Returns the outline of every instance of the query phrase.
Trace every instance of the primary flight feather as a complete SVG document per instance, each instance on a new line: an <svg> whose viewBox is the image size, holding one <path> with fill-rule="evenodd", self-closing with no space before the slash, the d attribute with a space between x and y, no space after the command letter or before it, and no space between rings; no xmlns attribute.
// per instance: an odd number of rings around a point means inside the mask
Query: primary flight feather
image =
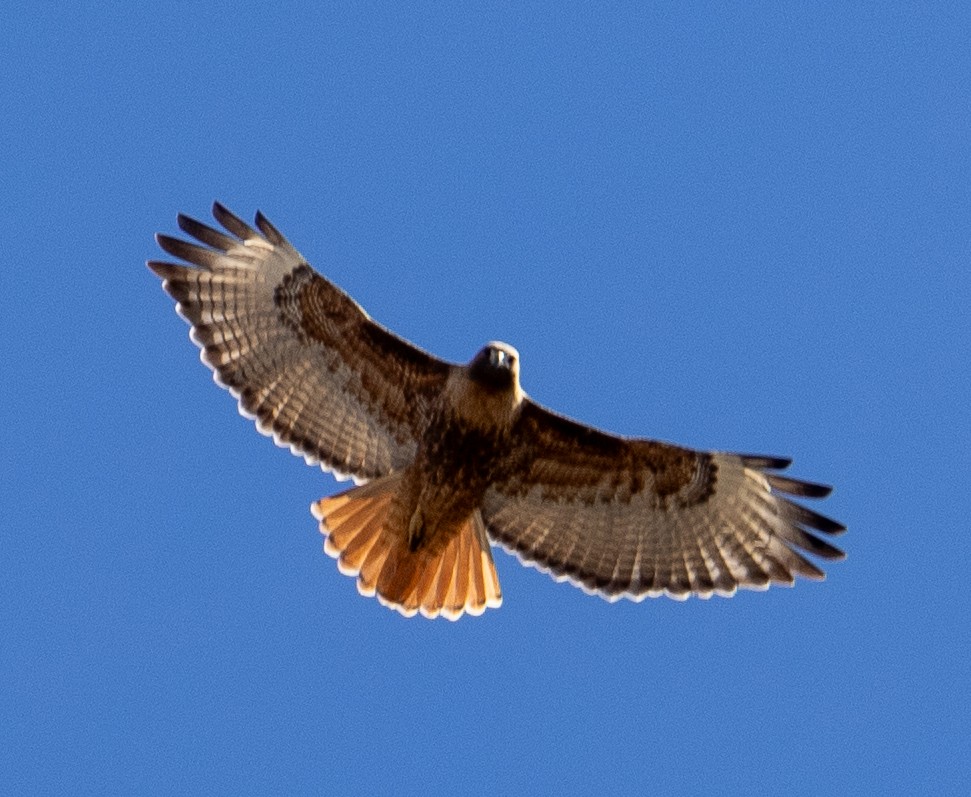
<svg viewBox="0 0 971 797"><path fill-rule="evenodd" d="M570 420L533 402L521 389L519 353L506 343L490 342L465 365L449 363L424 352L372 320L347 294L317 273L260 212L253 228L216 202L212 210L221 231L180 214L178 226L198 243L158 234L159 246L181 262L148 262L188 323L202 358L262 432L314 463L359 485L311 505L330 554L342 572L356 577L359 590L406 615L455 618L501 605L501 593L489 542L499 543L526 562L608 599L732 595L738 587L764 589L773 583L792 584L796 575L821 580L824 572L804 555L840 560L844 553L817 535L838 535L846 528L789 498L825 498L831 488L783 476L788 459L692 450L652 440L622 438Z"/></svg>

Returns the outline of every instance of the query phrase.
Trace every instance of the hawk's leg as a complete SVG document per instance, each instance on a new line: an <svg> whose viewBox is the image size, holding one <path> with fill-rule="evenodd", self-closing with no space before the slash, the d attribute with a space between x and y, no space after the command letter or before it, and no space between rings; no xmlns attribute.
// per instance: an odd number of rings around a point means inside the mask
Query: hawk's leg
<svg viewBox="0 0 971 797"><path fill-rule="evenodd" d="M421 545L425 537L426 531L426 525L423 511L419 505L413 514L410 520L408 530L408 547L411 552L415 552Z"/></svg>

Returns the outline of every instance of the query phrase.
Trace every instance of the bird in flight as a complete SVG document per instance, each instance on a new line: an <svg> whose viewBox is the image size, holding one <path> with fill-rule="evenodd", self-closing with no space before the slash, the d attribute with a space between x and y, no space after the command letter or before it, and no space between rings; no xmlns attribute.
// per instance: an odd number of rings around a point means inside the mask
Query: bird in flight
<svg viewBox="0 0 971 797"><path fill-rule="evenodd" d="M179 214L178 225L194 242L157 234L159 247L181 262L150 261L147 266L163 280L215 380L238 400L239 411L279 444L358 486L311 504L328 552L342 573L356 577L359 591L404 614L454 619L501 605L501 593L490 544L499 544L527 563L611 601L626 598L733 595L738 587L762 590L773 584L793 585L796 576L820 580L825 574L805 553L830 561L845 554L819 536L841 534L845 527L791 499L826 497L832 488L782 475L790 459L694 450L648 439L624 438L576 422L536 403L521 389L519 352L505 343L489 342L466 364L452 364L423 351L376 322L342 290L317 273L260 212L253 228L217 202L212 209L221 230Z"/></svg>

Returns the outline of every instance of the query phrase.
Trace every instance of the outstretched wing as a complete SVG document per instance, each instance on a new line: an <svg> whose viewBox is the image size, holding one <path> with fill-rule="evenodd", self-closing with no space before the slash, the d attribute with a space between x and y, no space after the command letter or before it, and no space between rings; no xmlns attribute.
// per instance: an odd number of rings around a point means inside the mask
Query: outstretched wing
<svg viewBox="0 0 971 797"><path fill-rule="evenodd" d="M424 352L377 324L347 295L312 269L296 250L259 212L256 217L257 231L216 202L212 213L225 229L225 233L180 214L179 227L200 243L192 243L160 234L156 239L164 251L192 265L153 261L147 264L163 281L163 287L177 302L177 311L192 325L190 336L201 348L201 358L214 372L214 378L237 398L241 413L256 420L259 430L324 468L361 481L382 476L406 466L413 459L428 405L446 379L451 365Z"/></svg>
<svg viewBox="0 0 971 797"><path fill-rule="evenodd" d="M692 593L705 597L733 594L738 587L765 589L772 583L793 584L795 575L822 580L824 573L801 554L800 550L827 559L843 559L843 552L811 533L838 534L846 528L784 497L822 498L831 488L799 481L771 472L787 467L789 460L723 453L703 453L649 440L623 439L577 423L527 400L516 433L507 476L488 488L482 510L490 536L527 563L613 601L624 596L635 600L665 594L682 600Z"/></svg>

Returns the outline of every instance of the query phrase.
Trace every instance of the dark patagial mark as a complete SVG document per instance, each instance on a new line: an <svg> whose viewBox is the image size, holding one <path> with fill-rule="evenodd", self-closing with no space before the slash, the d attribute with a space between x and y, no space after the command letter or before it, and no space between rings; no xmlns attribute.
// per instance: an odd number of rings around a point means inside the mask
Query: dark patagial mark
<svg viewBox="0 0 971 797"><path fill-rule="evenodd" d="M274 291L273 301L279 311L281 323L296 333L301 342L306 343L310 340L321 340L320 330L315 328L310 322L314 315L306 313L306 300L304 296L315 275L310 266L303 262L286 275Z"/></svg>

